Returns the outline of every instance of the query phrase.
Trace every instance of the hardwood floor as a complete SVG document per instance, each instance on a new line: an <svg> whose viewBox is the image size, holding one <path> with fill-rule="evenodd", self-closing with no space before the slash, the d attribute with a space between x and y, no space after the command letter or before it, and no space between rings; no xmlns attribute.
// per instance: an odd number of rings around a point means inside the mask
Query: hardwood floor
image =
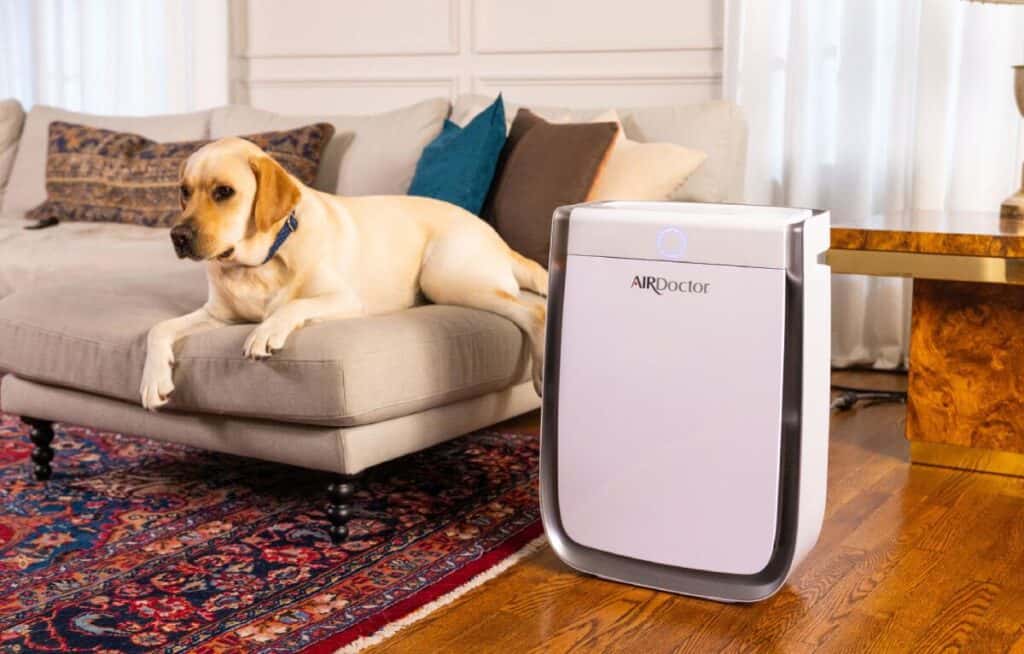
<svg viewBox="0 0 1024 654"><path fill-rule="evenodd" d="M546 548L502 575L368 651L375 654L424 653L614 652L649 653L672 652L1024 652L1024 479L907 464L907 445L903 438L904 406L889 404L855 409L832 418L828 507L819 543L781 592L757 605L722 605L603 581L570 571Z"/></svg>

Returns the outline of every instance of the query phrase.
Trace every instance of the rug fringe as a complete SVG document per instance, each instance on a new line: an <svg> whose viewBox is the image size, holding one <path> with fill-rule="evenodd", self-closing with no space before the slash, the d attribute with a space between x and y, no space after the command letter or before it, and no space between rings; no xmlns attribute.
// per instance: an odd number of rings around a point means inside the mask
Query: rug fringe
<svg viewBox="0 0 1024 654"><path fill-rule="evenodd" d="M542 534L494 566L482 572L449 593L438 598L414 611L400 619L386 625L372 634L360 638L338 649L334 654L353 654L371 646L379 644L395 635L400 631L424 618L435 611L451 603L468 592L495 578L526 557L540 550L547 542L546 537Z"/></svg>

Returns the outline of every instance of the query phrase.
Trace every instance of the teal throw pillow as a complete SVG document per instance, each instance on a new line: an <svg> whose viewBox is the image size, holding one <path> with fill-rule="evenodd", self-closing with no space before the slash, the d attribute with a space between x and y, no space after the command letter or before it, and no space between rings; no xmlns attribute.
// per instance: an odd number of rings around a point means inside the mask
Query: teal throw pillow
<svg viewBox="0 0 1024 654"><path fill-rule="evenodd" d="M506 125L503 101L500 93L496 100L463 128L447 119L441 132L422 152L408 194L434 198L450 202L478 215L486 198L506 136Z"/></svg>

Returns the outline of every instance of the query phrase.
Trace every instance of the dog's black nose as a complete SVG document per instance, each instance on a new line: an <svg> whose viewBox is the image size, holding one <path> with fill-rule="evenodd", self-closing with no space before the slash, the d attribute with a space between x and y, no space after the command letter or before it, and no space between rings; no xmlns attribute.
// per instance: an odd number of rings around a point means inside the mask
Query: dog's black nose
<svg viewBox="0 0 1024 654"><path fill-rule="evenodd" d="M173 227L170 232L171 239L176 253L179 258L183 258L194 254L193 250L196 233L194 226L189 223L183 223Z"/></svg>

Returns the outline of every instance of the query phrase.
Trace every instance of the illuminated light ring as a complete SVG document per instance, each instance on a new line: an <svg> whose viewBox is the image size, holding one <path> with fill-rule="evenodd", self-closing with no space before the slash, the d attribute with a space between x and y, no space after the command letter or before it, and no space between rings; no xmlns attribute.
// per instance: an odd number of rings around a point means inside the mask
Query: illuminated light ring
<svg viewBox="0 0 1024 654"><path fill-rule="evenodd" d="M658 252L662 257L673 260L682 260L685 256L687 241L685 233L677 227L665 227L658 234L656 243ZM675 236L678 240L678 246L675 248L668 248L666 242L670 236Z"/></svg>

